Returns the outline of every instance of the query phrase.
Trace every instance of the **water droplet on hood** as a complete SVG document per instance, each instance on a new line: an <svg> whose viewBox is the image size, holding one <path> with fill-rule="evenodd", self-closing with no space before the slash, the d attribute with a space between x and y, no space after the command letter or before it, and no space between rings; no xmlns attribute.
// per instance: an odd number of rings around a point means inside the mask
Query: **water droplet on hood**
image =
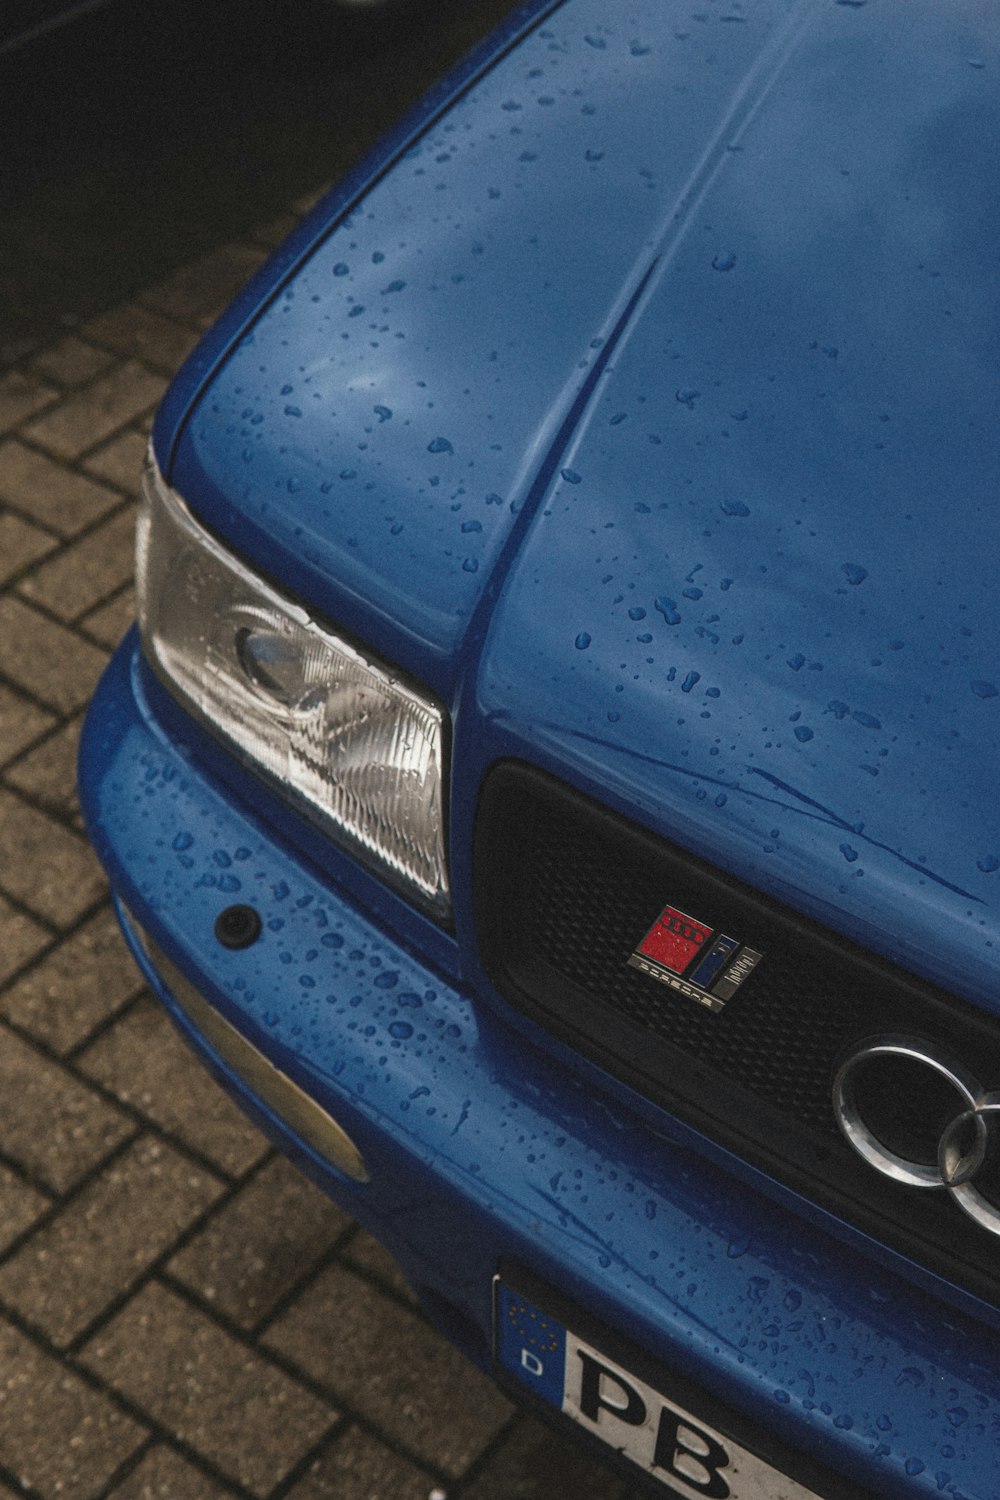
<svg viewBox="0 0 1000 1500"><path fill-rule="evenodd" d="M853 563L844 563L841 570L849 582L853 586L857 586L864 582L868 575L868 571L863 566Z"/></svg>
<svg viewBox="0 0 1000 1500"><path fill-rule="evenodd" d="M720 272L728 272L732 270L736 263L736 256L730 252L725 251L717 253L713 259L712 264L713 268Z"/></svg>
<svg viewBox="0 0 1000 1500"><path fill-rule="evenodd" d="M575 639L575 645L577 649L582 651L588 649L591 643L591 637L589 633L585 632L581 632Z"/></svg>
<svg viewBox="0 0 1000 1500"><path fill-rule="evenodd" d="M749 507L744 501L732 499L720 502L720 507L725 515L732 517L738 517L743 518L748 517L751 513Z"/></svg>
<svg viewBox="0 0 1000 1500"><path fill-rule="evenodd" d="M981 680L971 682L971 690L978 697L985 700L998 696L998 689L995 684L989 681Z"/></svg>
<svg viewBox="0 0 1000 1500"><path fill-rule="evenodd" d="M428 445L428 452L435 454L451 453L454 451L451 442L443 437L435 437Z"/></svg>
<svg viewBox="0 0 1000 1500"><path fill-rule="evenodd" d="M661 614L668 625L675 625L680 623L682 617L678 611L674 600L664 596L660 596L654 602L654 607Z"/></svg>

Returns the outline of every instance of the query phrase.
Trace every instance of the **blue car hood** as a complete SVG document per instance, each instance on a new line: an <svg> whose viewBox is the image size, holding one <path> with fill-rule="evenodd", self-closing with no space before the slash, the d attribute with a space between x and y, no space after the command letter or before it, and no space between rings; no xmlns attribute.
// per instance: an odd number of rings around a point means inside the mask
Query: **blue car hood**
<svg viewBox="0 0 1000 1500"><path fill-rule="evenodd" d="M471 680L489 754L525 754L608 798L620 809L925 975L993 1007L1000 830L993 785L1000 710L995 506L998 487L997 45L990 7L972 0L887 7L855 1L688 5L567 0L463 93L274 291L196 403L177 444L172 479L204 519L287 587L454 700Z"/></svg>

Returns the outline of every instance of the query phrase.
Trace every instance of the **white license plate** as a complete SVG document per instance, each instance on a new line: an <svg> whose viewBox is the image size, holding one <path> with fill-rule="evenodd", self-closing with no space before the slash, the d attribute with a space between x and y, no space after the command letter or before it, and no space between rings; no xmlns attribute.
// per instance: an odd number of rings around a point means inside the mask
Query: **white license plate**
<svg viewBox="0 0 1000 1500"><path fill-rule="evenodd" d="M660 1393L656 1388L577 1335L561 1321L499 1280L495 1284L496 1354L499 1365L509 1375L659 1482L667 1495L714 1500L821 1500L818 1496Z"/></svg>

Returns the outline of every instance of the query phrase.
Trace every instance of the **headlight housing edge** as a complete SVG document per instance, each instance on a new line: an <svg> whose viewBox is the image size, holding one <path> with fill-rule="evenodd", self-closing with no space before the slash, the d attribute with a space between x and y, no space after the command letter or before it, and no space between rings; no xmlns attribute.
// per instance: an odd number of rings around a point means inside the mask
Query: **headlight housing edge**
<svg viewBox="0 0 1000 1500"><path fill-rule="evenodd" d="M430 695L321 625L233 555L196 521L182 499L166 484L150 450L143 476L136 546L137 609L144 652L152 667L182 704L341 845L441 921L451 913L444 836L444 710Z"/></svg>

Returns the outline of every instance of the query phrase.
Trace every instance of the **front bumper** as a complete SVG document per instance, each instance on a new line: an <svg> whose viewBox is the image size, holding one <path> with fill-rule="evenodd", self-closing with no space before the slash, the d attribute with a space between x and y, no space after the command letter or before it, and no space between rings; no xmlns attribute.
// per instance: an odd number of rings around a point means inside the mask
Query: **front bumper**
<svg viewBox="0 0 1000 1500"><path fill-rule="evenodd" d="M943 1303L709 1162L665 1120L662 1134L593 1089L385 931L172 739L157 718L133 635L116 654L92 704L81 748L80 787L90 835L108 871L137 959L174 1020L228 1090L294 1160L391 1248L435 1321L484 1369L491 1366L491 1286L500 1264L517 1264L756 1426L765 1455L788 1444L864 1489L885 1496L994 1497L1000 1464L1000 1357L993 1328ZM271 1067L319 1108L354 1146L365 1171L349 1176L261 1081ZM187 984L266 1062L263 1075L248 1071L178 999ZM260 937L245 949L226 948L215 937L216 918L234 902L253 905L263 922ZM139 942L133 921L155 947Z"/></svg>

